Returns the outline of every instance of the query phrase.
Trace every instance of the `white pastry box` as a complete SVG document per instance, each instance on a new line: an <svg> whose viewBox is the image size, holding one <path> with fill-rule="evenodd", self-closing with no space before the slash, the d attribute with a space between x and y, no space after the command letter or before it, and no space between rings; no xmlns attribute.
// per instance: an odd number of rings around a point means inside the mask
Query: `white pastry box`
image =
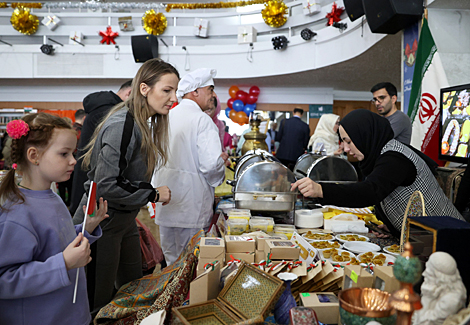
<svg viewBox="0 0 470 325"><path fill-rule="evenodd" d="M347 214L343 214L337 215L330 219L324 219L324 225L323 223L324 229L331 230L337 232L356 232L354 233L366 232L368 231L363 220L359 220L357 216L352 214Z"/></svg>
<svg viewBox="0 0 470 325"><path fill-rule="evenodd" d="M195 18L194 22L193 33L196 36L207 38L208 36L209 20L205 19Z"/></svg>
<svg viewBox="0 0 470 325"><path fill-rule="evenodd" d="M256 42L257 38L257 30L252 26L239 26L238 29L238 44L244 44Z"/></svg>
<svg viewBox="0 0 470 325"><path fill-rule="evenodd" d="M304 0L306 1L302 1L303 14L306 15L310 16L321 12L321 5L319 0Z"/></svg>

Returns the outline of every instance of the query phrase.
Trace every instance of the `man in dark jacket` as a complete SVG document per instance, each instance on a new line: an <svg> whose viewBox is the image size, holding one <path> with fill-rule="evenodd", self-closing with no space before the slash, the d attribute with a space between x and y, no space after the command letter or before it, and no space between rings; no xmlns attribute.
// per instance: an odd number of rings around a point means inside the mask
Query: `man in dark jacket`
<svg viewBox="0 0 470 325"><path fill-rule="evenodd" d="M294 108L293 117L282 121L276 139L280 144L276 154L276 156L280 161L282 163L290 169L293 170L294 167L297 160L305 151L308 144L310 133L308 125L300 119L304 111L299 108Z"/></svg>
<svg viewBox="0 0 470 325"><path fill-rule="evenodd" d="M96 128L113 106L120 103L128 98L130 94L132 79L122 84L117 94L111 91L96 92L86 96L83 101L83 106L87 115L82 127L81 134L78 145L78 159L74 169L71 206L70 210L73 214L78 207L84 193L84 184L87 180L87 172L82 169L82 163L83 159L79 158L85 153L84 149L91 139Z"/></svg>

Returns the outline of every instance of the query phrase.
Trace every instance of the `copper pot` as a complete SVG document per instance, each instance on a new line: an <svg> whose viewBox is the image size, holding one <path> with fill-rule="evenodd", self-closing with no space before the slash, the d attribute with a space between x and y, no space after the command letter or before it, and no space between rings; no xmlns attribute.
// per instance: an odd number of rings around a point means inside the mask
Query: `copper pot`
<svg viewBox="0 0 470 325"><path fill-rule="evenodd" d="M368 288L351 288L340 292L338 296L341 307L348 312L359 316L375 318L388 317L394 313L394 309L390 306L389 302L390 293L376 289Z"/></svg>

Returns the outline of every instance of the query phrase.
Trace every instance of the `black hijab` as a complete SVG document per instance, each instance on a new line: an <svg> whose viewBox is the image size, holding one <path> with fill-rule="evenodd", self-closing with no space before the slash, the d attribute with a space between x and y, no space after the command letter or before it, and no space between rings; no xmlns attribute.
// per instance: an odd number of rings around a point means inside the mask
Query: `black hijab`
<svg viewBox="0 0 470 325"><path fill-rule="evenodd" d="M358 164L365 176L369 175L372 171L376 161L379 156L382 149L388 142L394 138L394 133L388 120L368 110L362 109L357 109L346 115L340 122L341 125L349 136L351 140L360 152L364 155L364 159Z"/></svg>

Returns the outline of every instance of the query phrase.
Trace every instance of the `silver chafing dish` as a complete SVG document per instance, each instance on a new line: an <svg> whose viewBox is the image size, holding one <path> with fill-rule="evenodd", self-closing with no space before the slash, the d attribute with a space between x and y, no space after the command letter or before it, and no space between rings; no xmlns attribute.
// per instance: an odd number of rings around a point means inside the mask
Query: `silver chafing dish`
<svg viewBox="0 0 470 325"><path fill-rule="evenodd" d="M307 173L309 169L316 160L320 158L325 157L323 155L311 153L305 153L297 159L297 161L293 171L294 171L294 175L299 179L305 177L307 177Z"/></svg>
<svg viewBox="0 0 470 325"><path fill-rule="evenodd" d="M241 172L245 170L247 167L253 163L263 161L270 159L270 160L279 162L280 161L276 158L270 153L264 150L260 149L254 149L256 150L251 150L249 151L243 156L239 159L236 165L234 175L234 176L236 180L241 173Z"/></svg>
<svg viewBox="0 0 470 325"><path fill-rule="evenodd" d="M339 184L354 183L358 181L358 177L356 171L350 162L345 159L339 157L333 156L323 156L314 161L312 165L308 168L307 172L307 176L311 179L316 182L323 183L335 183Z"/></svg>
<svg viewBox="0 0 470 325"><path fill-rule="evenodd" d="M295 203L297 192L290 192L291 184L296 181L294 174L286 167L280 163L271 160L267 160L253 163L245 168L240 174L238 178L231 182L233 186L234 198L236 208L248 209L258 211L290 211L294 210Z"/></svg>

